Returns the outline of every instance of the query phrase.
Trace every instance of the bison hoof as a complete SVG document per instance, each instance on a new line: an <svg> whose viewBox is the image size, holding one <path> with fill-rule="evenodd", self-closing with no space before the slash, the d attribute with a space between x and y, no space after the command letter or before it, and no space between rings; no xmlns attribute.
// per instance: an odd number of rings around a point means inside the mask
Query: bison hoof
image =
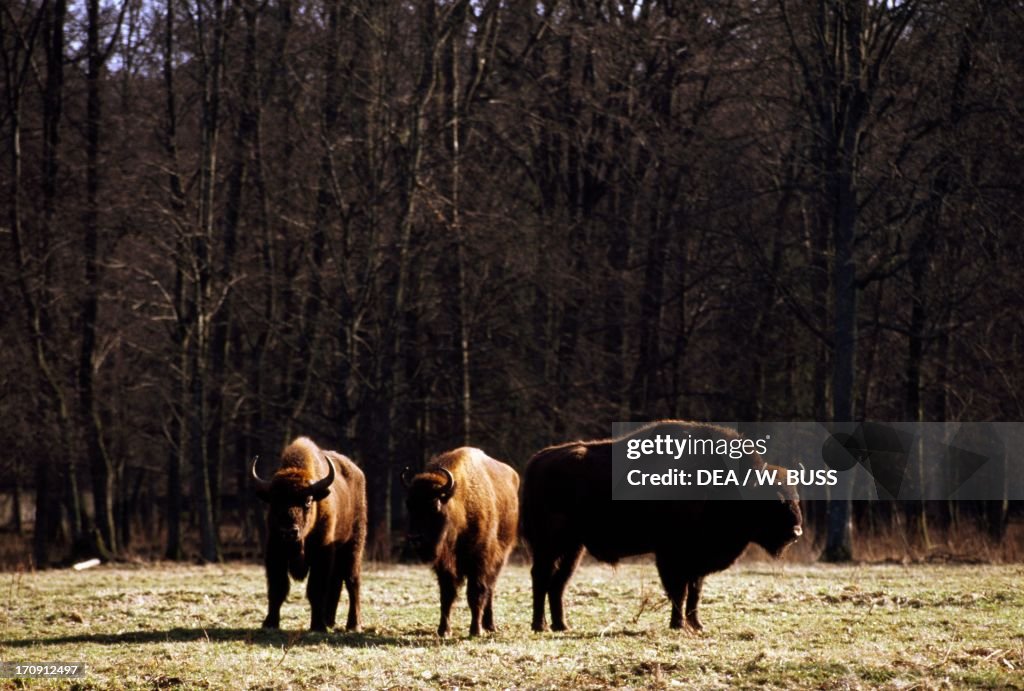
<svg viewBox="0 0 1024 691"><path fill-rule="evenodd" d="M445 638L449 636L450 631L449 627L445 626L439 626L437 630L437 635L441 638Z"/></svg>
<svg viewBox="0 0 1024 691"><path fill-rule="evenodd" d="M676 620L674 619L670 621L670 629L684 629L684 624L682 620Z"/></svg>
<svg viewBox="0 0 1024 691"><path fill-rule="evenodd" d="M557 632L561 632L568 631L570 628L565 621L561 622L554 622L551 626L551 630Z"/></svg>
<svg viewBox="0 0 1024 691"><path fill-rule="evenodd" d="M687 621L688 626L695 632L701 632L704 628L700 621L695 619L691 619Z"/></svg>
<svg viewBox="0 0 1024 691"><path fill-rule="evenodd" d="M353 633L357 633L362 631L362 628L360 624L356 623L357 624L348 624L346 627L346 631Z"/></svg>
<svg viewBox="0 0 1024 691"><path fill-rule="evenodd" d="M267 629L279 629L279 619L272 619L268 617L264 620L262 624L262 628Z"/></svg>

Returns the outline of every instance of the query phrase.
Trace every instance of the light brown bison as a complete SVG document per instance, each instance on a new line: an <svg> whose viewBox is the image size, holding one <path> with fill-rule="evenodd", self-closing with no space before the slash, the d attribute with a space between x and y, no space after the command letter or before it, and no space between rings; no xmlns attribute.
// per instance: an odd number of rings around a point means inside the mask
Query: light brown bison
<svg viewBox="0 0 1024 691"><path fill-rule="evenodd" d="M321 631L334 626L343 583L348 592L349 606L346 628L350 631L360 630L359 596L361 565L367 527L365 481L362 471L348 458L335 452L321 449L308 438L299 437L283 450L279 469L270 480L263 480L257 475L255 458L251 469L258 496L268 503L265 563L268 592L268 612L262 626L266 628L279 628L281 606L288 594L290 586L289 575L299 581L309 575L306 592L311 609L310 630Z"/></svg>
<svg viewBox="0 0 1024 691"><path fill-rule="evenodd" d="M519 476L509 465L489 457L480 449L463 447L442 454L432 459L422 471L414 475L408 468L401 474L408 491L406 500L409 518L409 541L422 560L433 564L440 590L441 616L437 632L442 637L449 633L451 608L462 582L468 580L467 591L471 617L470 635L478 635L482 629L494 631L493 597L497 578L516 540Z"/></svg>
<svg viewBox="0 0 1024 691"><path fill-rule="evenodd" d="M533 630L546 630L545 598L549 599L553 630L567 630L563 604L563 592L585 549L601 562L614 563L625 557L653 553L661 580L672 606L670 628L682 628L684 620L694 629L699 631L698 604L705 575L728 568L752 541L776 556L802 534L802 518L796 490L789 486L766 486L760 491L765 499L696 501L692 500L649 501L612 499L612 444L635 435L651 435L662 426L678 435L682 431L696 438L735 439L739 436L733 431L704 424L666 421L655 423L618 440L578 441L547 448L532 456L524 472L521 532L532 554ZM771 469L757 453L748 454L739 462L753 468Z"/></svg>

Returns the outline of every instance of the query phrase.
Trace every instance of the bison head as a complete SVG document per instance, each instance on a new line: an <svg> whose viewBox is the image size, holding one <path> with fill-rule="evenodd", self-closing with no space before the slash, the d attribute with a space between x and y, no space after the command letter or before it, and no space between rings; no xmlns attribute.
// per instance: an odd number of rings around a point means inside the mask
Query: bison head
<svg viewBox="0 0 1024 691"><path fill-rule="evenodd" d="M778 558L788 545L796 541L803 533L802 516L798 494L795 488L781 480L785 475L785 469L777 466L767 466L778 471L779 482L773 486L766 486L759 488L759 500L750 504L756 512L752 523L754 531L753 541L774 556Z"/></svg>
<svg viewBox="0 0 1024 691"><path fill-rule="evenodd" d="M426 562L435 561L446 528L448 504L455 490L455 479L451 472L444 468L424 472L414 476L408 467L402 472L402 479L407 489L406 503L408 514L408 526L407 539L419 558Z"/></svg>
<svg viewBox="0 0 1024 691"><path fill-rule="evenodd" d="M312 478L306 469L295 467L281 468L269 481L261 479L256 472L256 463L258 459L253 459L252 474L258 496L269 504L268 519L268 529L286 544L300 544L313 528L317 517L317 502L327 497L335 477L336 471L332 461L325 457L329 467L327 475L320 479Z"/></svg>

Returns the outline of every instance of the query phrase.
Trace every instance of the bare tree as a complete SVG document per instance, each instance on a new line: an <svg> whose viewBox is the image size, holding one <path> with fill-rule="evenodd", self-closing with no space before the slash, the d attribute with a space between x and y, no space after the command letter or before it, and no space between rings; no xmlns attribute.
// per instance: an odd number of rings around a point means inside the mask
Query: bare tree
<svg viewBox="0 0 1024 691"><path fill-rule="evenodd" d="M884 69L916 11L918 2L907 2L892 6L860 0L818 4L800 17L782 0L778 3L789 38L792 57L803 78L803 100L808 112L808 122L817 137L815 159L823 181L818 206L818 232L830 238L832 253L833 328L832 419L840 423L856 420L854 409L858 279L855 249L862 202L859 178L863 141L873 123L872 114L879 105L876 100L885 77ZM829 561L846 561L853 555L850 515L852 484L839 487L829 505L828 535L823 558Z"/></svg>

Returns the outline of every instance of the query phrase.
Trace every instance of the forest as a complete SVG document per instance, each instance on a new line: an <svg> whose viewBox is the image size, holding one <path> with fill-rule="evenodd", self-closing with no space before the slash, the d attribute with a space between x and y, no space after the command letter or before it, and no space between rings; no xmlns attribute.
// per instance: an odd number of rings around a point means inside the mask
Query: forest
<svg viewBox="0 0 1024 691"><path fill-rule="evenodd" d="M615 420L1024 421L1023 243L1024 6L1011 0L705 0L700 2L575 0L8 0L0 8L0 524L0 564L42 566L93 556L216 560L259 555L264 516L248 471L255 455L266 473L288 440L301 433L356 460L368 476L371 557L396 558L403 526L401 471L455 446L471 444L520 468L537 449L571 439L607 437ZM922 557L960 534L1000 544L1021 539L1015 502L855 502L840 494L805 507L813 543L824 559L849 560L874 534L899 533L907 551Z"/></svg>

